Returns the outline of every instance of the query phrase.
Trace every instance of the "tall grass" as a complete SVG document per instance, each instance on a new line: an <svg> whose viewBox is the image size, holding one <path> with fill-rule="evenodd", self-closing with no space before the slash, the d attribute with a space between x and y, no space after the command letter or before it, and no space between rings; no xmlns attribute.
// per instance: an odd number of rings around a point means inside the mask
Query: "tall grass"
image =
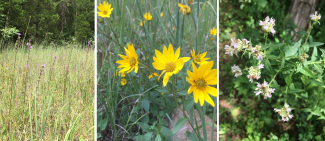
<svg viewBox="0 0 325 141"><path fill-rule="evenodd" d="M73 43L59 46L54 44L32 44L32 50L25 44L13 44L7 45L7 49L3 49L0 53L0 83L0 140L93 140L94 136L93 132L94 120L93 112L94 94L94 62L93 47L78 45Z"/></svg>
<svg viewBox="0 0 325 141"><path fill-rule="evenodd" d="M181 48L181 57L190 57L190 50L194 49L198 52L208 52L207 56L210 60L215 62L215 68L217 65L217 37L209 35L209 29L213 27L217 27L216 16L217 18L217 1L195 1L191 6L192 15L185 16L179 11L178 2L185 5L186 1L153 0L145 0L121 1L109 1L114 9L110 18L99 18L98 27L98 86L97 95L99 99L97 115L98 131L98 138L105 140L113 140L122 137L122 140L138 140L157 139L162 138L161 133L166 133L172 132L167 128L170 114L180 105L184 104L184 100L193 101L189 111L194 112L194 104L192 95L187 95L184 90L186 86L186 70L191 68L190 63L186 63L183 69L171 81L175 81L178 90L182 90L177 92L177 104L173 96L157 82L155 78L148 79L149 74L155 72L160 75L161 71L155 71L152 65L155 48L161 52L164 45L172 44L175 50L179 47ZM148 66L149 70L144 67L140 66L137 74L133 72L126 74L127 84L122 86L120 82L122 77L115 74L118 70L116 61L121 59L117 54L125 54L123 47L127 47L126 43L133 44L137 52L140 61ZM195 106L199 111L202 121L204 121L204 115L209 114L211 118L215 119L216 107L212 108L206 103L202 108L198 105ZM151 21L145 21L144 25L140 27L140 21L143 21L143 14L149 11L153 17ZM198 137L203 140L207 140L205 128L204 122L202 126L206 136ZM193 112L188 122L195 123L192 121L201 119L193 119ZM149 127L153 130L144 131L144 128ZM217 105L217 98L214 98L215 104ZM163 11L163 17L159 16Z"/></svg>

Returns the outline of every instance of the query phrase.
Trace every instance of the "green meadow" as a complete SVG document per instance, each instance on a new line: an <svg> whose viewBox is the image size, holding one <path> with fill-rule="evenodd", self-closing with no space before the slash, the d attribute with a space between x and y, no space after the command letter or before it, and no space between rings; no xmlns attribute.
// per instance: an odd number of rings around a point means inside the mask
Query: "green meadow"
<svg viewBox="0 0 325 141"><path fill-rule="evenodd" d="M6 44L7 49L2 49L0 53L0 83L0 140L93 140L94 136L94 116L93 112L94 98L94 46L89 46L76 44L72 42L63 45L49 44L35 44L31 41L32 48L25 43L21 44L17 41L17 44Z"/></svg>

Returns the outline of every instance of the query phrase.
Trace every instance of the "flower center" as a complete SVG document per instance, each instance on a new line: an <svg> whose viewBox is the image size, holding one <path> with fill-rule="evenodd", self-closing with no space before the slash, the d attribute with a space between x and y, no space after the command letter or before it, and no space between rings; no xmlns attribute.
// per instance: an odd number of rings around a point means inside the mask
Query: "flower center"
<svg viewBox="0 0 325 141"><path fill-rule="evenodd" d="M109 12L106 10L104 10L103 13L105 15Z"/></svg>
<svg viewBox="0 0 325 141"><path fill-rule="evenodd" d="M196 86L200 89L201 89L205 88L206 84L206 80L205 82L204 78L200 78L196 81L194 82L196 82Z"/></svg>
<svg viewBox="0 0 325 141"><path fill-rule="evenodd" d="M199 62L200 62L200 60L199 56L196 56L196 61Z"/></svg>
<svg viewBox="0 0 325 141"><path fill-rule="evenodd" d="M130 65L131 67L135 66L137 61L136 60L133 56L130 60Z"/></svg>
<svg viewBox="0 0 325 141"><path fill-rule="evenodd" d="M175 70L176 66L176 64L174 62L170 61L168 62L166 62L165 65L165 70L168 72L173 72Z"/></svg>

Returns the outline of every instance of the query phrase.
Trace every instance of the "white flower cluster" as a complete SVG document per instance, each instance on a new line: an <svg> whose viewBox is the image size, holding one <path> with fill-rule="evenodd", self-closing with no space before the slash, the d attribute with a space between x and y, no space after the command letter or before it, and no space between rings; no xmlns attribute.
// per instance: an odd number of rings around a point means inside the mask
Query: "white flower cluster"
<svg viewBox="0 0 325 141"><path fill-rule="evenodd" d="M252 66L250 67L248 72L250 73L246 76L251 80L248 80L252 83L253 83L253 79L254 79L258 80L261 76L261 69L264 68L264 64L260 64L259 66L255 67Z"/></svg>
<svg viewBox="0 0 325 141"><path fill-rule="evenodd" d="M237 52L241 51L247 49L245 50L251 51L252 54L260 63L263 59L263 52L261 50L261 46L257 45L254 47L252 47L252 46L247 39L241 39L243 40L232 38L231 40L231 44L229 45L225 45L225 47L224 49L226 50L225 54L227 54L231 56L233 56L233 54L237 54Z"/></svg>
<svg viewBox="0 0 325 141"><path fill-rule="evenodd" d="M316 21L320 20L321 16L321 15L317 13L317 12L316 10L314 15L310 15L311 20Z"/></svg>
<svg viewBox="0 0 325 141"><path fill-rule="evenodd" d="M261 46L256 45L254 48L251 48L251 52L254 54L252 54L260 63L263 59L263 52L261 50Z"/></svg>
<svg viewBox="0 0 325 141"><path fill-rule="evenodd" d="M283 121L287 121L293 117L295 116L291 115L290 116L291 109L287 103L285 103L284 107L280 109L275 108L274 110L281 116Z"/></svg>
<svg viewBox="0 0 325 141"><path fill-rule="evenodd" d="M274 93L275 88L271 88L269 87L267 82L265 80L264 83L261 84L257 82L257 87L254 92L257 97L260 93L261 94L264 95L264 99L267 99L267 97L271 98L272 97L271 93Z"/></svg>
<svg viewBox="0 0 325 141"><path fill-rule="evenodd" d="M240 67L234 64L235 65L231 67L232 71L233 74L234 72L236 79L237 77L242 75L241 69L239 68Z"/></svg>
<svg viewBox="0 0 325 141"><path fill-rule="evenodd" d="M273 35L273 37L276 32L274 28L275 24L275 19L271 18L270 20L269 16L267 16L264 21L260 21L259 25L263 27L263 31L268 32L266 33L270 33L270 31Z"/></svg>
<svg viewBox="0 0 325 141"><path fill-rule="evenodd" d="M243 50L241 49L249 48L250 44L249 46L249 41L245 39L239 40L240 39L231 38L231 45L229 46L230 45L225 45L225 48L224 49L226 50L225 54L230 54L228 55L233 56L233 54L237 54L237 52Z"/></svg>

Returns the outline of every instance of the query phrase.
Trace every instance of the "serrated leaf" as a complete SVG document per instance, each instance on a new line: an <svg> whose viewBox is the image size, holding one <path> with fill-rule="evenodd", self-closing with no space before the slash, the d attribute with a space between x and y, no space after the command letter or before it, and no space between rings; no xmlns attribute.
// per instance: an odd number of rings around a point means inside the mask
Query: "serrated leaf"
<svg viewBox="0 0 325 141"><path fill-rule="evenodd" d="M268 59L266 59L268 58L264 59L264 66L269 73L272 73L272 68L270 63Z"/></svg>
<svg viewBox="0 0 325 141"><path fill-rule="evenodd" d="M309 69L305 67L303 67L297 71L300 72L305 75L310 77L315 78L315 77L312 71Z"/></svg>
<svg viewBox="0 0 325 141"><path fill-rule="evenodd" d="M319 72L320 72L321 75L323 72L323 71L322 67L318 64L314 64L315 69Z"/></svg>
<svg viewBox="0 0 325 141"><path fill-rule="evenodd" d="M173 134L177 133L184 125L187 120L189 119L186 118L179 118L175 125L173 129Z"/></svg>
<svg viewBox="0 0 325 141"><path fill-rule="evenodd" d="M150 101L149 100L144 98L143 100L142 98L141 105L147 113L148 111L149 113L150 105Z"/></svg>
<svg viewBox="0 0 325 141"><path fill-rule="evenodd" d="M292 46L285 52L285 57L292 56L293 56L297 53L298 49L301 45L301 39Z"/></svg>

